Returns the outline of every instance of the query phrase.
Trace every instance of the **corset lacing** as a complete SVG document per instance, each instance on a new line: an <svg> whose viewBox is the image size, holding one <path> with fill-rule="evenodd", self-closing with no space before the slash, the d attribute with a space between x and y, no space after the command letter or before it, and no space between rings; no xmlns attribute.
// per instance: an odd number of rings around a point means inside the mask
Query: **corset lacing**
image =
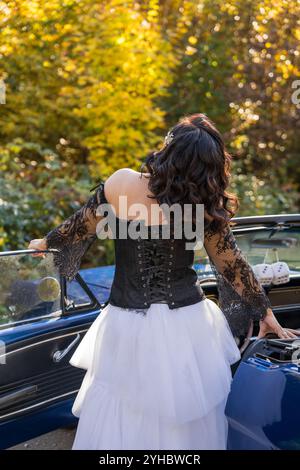
<svg viewBox="0 0 300 470"><path fill-rule="evenodd" d="M137 247L138 253L138 259L139 271L143 293L145 306L154 302L167 302L172 298L171 285L171 273L173 262L174 253L173 252L174 248L173 244L175 240L163 240L139 239Z"/></svg>

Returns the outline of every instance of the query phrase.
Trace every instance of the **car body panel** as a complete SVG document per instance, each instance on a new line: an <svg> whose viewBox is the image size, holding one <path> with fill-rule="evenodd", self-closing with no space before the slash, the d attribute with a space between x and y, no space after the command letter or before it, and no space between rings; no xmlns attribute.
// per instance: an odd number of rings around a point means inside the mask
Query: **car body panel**
<svg viewBox="0 0 300 470"><path fill-rule="evenodd" d="M66 406L70 415L69 401L74 401L86 371L70 366L69 360L76 346L81 340L91 324L99 313L99 309L84 315L72 316L54 321L44 322L39 329L37 323L32 330L27 324L28 332L24 326L15 341L10 338L10 342L6 346L6 364L1 364L0 389L0 440L1 448L9 442L8 435L8 429L13 429L10 446L39 435L40 426L36 430L36 435L31 428L23 426L24 419L33 414L36 422L43 419L43 432L47 432L53 429L53 418L48 423L47 412L48 408L51 416L55 407L57 407L56 420L56 428L65 425ZM57 364L53 359L56 352L65 350L72 342L74 345L68 354ZM10 395L15 400L11 403ZM0 335L2 342L4 337ZM15 440L17 435L19 440Z"/></svg>
<svg viewBox="0 0 300 470"><path fill-rule="evenodd" d="M300 410L298 403L300 392L300 366L294 362L275 360L269 357L272 353L272 345L268 345L264 339L255 342L242 360L235 374L226 408L226 413L229 423L228 448L232 450L271 450L275 449L294 450L300 450ZM286 343L289 349L294 341L277 341L281 348Z"/></svg>
<svg viewBox="0 0 300 470"><path fill-rule="evenodd" d="M78 273L75 280L68 284L55 273L50 253L46 255L45 260L40 262L29 259L28 251L0 254L0 264L3 273L6 268L6 277L3 281L0 296L1 318L12 322L0 326L0 447L5 448L67 424L76 421L70 410L86 371L69 365L70 357L90 326L102 309L96 298ZM55 295L56 300L48 298L48 292L44 291L43 282L50 280L56 287L59 281L59 287ZM33 311L37 317L31 316ZM15 290L16 284L20 291ZM14 275L18 278L14 282Z"/></svg>
<svg viewBox="0 0 300 470"><path fill-rule="evenodd" d="M6 449L13 446L41 435L55 430L59 427L63 427L76 426L78 419L72 415L71 411L74 400L74 396L57 403L50 404L41 410L36 411L32 411L28 414L8 421L5 423L0 424L0 440L2 449Z"/></svg>

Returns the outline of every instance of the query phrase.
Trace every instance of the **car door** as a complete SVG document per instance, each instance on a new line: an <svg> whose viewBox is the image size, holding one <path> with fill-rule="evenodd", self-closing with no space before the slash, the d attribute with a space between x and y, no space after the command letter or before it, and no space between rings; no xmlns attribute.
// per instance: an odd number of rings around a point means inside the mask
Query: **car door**
<svg viewBox="0 0 300 470"><path fill-rule="evenodd" d="M281 340L270 334L268 338L258 340L253 336L250 346L246 350L234 375L230 394L227 401L226 412L229 423L228 449L236 450L268 450L273 449L300 450L300 409L298 405L300 393L300 339ZM276 262L277 259L288 264L290 269L290 276L288 281L280 284L272 283L266 287L273 311L282 326L300 330L300 214L249 218L237 220L235 231L238 243L252 265L264 262L269 263ZM254 329L254 335L258 332L258 324Z"/></svg>
<svg viewBox="0 0 300 470"><path fill-rule="evenodd" d="M300 450L300 410L299 406L300 386L300 339L282 340L269 338L255 341L246 352L234 376L231 391L227 401L226 412L229 423L228 450Z"/></svg>
<svg viewBox="0 0 300 470"><path fill-rule="evenodd" d="M89 327L101 310L101 304L79 274L73 282L67 284L54 267L52 252L46 251L44 257L33 257L34 252L29 250L0 253L0 271L1 275L0 288L0 448L4 449L62 426L77 422L71 412L71 407L84 375L85 371L70 365L69 359ZM103 307L109 292L109 287L103 286L101 293ZM94 283L93 287L100 288Z"/></svg>

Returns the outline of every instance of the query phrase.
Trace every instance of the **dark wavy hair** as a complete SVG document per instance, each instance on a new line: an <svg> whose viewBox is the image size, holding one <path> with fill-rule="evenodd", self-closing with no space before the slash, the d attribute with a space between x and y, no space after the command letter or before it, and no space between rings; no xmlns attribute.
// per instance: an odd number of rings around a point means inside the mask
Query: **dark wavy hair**
<svg viewBox="0 0 300 470"><path fill-rule="evenodd" d="M227 152L221 135L211 120L205 114L193 114L182 117L177 124L170 129L168 133L162 148L147 155L141 170L150 173L148 186L153 198L157 200L159 204L165 203L170 206L175 203L186 204L204 204L205 218L206 223L212 223L215 228L221 229L234 215L238 207L238 198L227 191L230 177L231 156Z"/></svg>

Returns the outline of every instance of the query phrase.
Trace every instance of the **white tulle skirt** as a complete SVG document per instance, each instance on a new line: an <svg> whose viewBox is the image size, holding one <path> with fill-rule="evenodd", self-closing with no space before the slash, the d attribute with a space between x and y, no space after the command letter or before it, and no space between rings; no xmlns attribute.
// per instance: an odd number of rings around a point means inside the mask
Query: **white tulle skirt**
<svg viewBox="0 0 300 470"><path fill-rule="evenodd" d="M80 417L73 449L120 450L177 449L181 450L226 449L227 423L224 410L232 379L230 365L239 360L240 354L223 313L213 301L206 299L196 304L171 310L167 304L152 304L145 314L113 306L108 304L93 323L71 358L70 363L87 371L73 406L73 415Z"/></svg>

